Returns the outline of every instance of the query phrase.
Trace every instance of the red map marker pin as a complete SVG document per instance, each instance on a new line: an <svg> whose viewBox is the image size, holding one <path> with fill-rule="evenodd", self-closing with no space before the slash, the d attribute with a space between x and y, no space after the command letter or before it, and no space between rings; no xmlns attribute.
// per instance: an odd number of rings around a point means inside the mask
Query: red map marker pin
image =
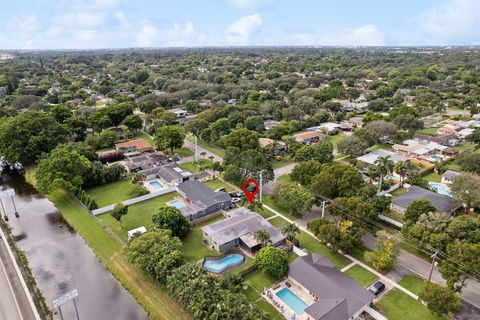
<svg viewBox="0 0 480 320"><path fill-rule="evenodd" d="M251 179L245 181L242 186L242 190L245 194L250 204L252 203L255 197L255 196L259 189L259 186L257 181ZM248 184L250 184L250 183L255 185L255 190L251 192L247 189Z"/></svg>

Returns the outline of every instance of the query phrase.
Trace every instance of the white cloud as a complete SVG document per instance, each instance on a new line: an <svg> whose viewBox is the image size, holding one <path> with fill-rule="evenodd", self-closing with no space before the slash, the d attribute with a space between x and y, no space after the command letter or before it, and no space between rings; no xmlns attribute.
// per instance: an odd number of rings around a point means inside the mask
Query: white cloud
<svg viewBox="0 0 480 320"><path fill-rule="evenodd" d="M264 4L268 2L268 0L227 0L228 3L237 7L244 8L249 8L258 6Z"/></svg>
<svg viewBox="0 0 480 320"><path fill-rule="evenodd" d="M137 44L141 47L147 47L154 46L155 41L158 37L158 30L152 25L148 24L144 24L139 33L137 34L136 39Z"/></svg>
<svg viewBox="0 0 480 320"><path fill-rule="evenodd" d="M33 33L38 31L40 27L38 22L37 17L34 13L26 16L19 16L13 17L8 23L7 21L7 26L13 30L18 32L29 33Z"/></svg>
<svg viewBox="0 0 480 320"><path fill-rule="evenodd" d="M69 27L73 27L77 29L97 27L103 25L106 21L106 15L101 12L94 13L86 12L77 12L73 13L68 13L58 17L57 21L62 23L64 25Z"/></svg>
<svg viewBox="0 0 480 320"><path fill-rule="evenodd" d="M252 33L258 29L262 24L262 17L258 14L252 14L254 15L245 16L241 18L227 28L227 39L228 43L235 45L248 45L250 42Z"/></svg>
<svg viewBox="0 0 480 320"><path fill-rule="evenodd" d="M292 39L296 45L317 45L340 46L377 46L384 45L384 39L383 35L374 24L369 24L352 29L347 29L335 32L309 33L297 34L292 35Z"/></svg>
<svg viewBox="0 0 480 320"><path fill-rule="evenodd" d="M429 36L439 39L459 38L474 35L479 35L478 31L480 28L480 6L478 0L448 0L417 17L416 21L425 32Z"/></svg>
<svg viewBox="0 0 480 320"><path fill-rule="evenodd" d="M113 17L117 20L121 27L126 28L130 26L130 23L125 14L123 11L118 11L113 13Z"/></svg>
<svg viewBox="0 0 480 320"><path fill-rule="evenodd" d="M169 27L161 28L147 22L143 22L141 28L136 37L136 43L142 47L157 47L166 46L170 47L191 46L196 46L204 44L205 36L197 31L191 22L181 23L175 23Z"/></svg>

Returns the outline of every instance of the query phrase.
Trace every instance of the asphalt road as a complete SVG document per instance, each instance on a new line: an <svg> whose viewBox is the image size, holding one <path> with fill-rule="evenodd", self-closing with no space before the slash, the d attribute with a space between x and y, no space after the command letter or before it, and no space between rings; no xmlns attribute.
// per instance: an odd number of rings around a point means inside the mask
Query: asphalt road
<svg viewBox="0 0 480 320"><path fill-rule="evenodd" d="M23 287L19 276L15 269L14 263L9 254L3 239L0 239L0 320L35 320L36 318ZM3 233L0 233L0 237L3 237Z"/></svg>

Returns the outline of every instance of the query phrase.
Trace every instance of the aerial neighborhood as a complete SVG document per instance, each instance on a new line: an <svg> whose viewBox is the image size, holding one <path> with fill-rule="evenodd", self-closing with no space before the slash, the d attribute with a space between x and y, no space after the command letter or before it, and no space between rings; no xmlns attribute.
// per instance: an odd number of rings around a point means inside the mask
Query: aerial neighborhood
<svg viewBox="0 0 480 320"><path fill-rule="evenodd" d="M132 319L288 319L323 320L373 319L479 319L480 293L480 68L479 48L321 48L175 49L36 52L9 51L0 55L0 148L2 177L0 190L12 188L17 194L2 198L2 227L18 244L27 259L22 264L37 281L27 281L43 319L57 319L62 310L56 298L69 292L40 275L45 267L22 233L29 218L28 205L52 205L45 215L54 226L65 222L64 231L83 237L82 244L129 303L113 303L121 308L133 307ZM78 296L74 310L95 320L96 306L85 297L88 290L77 277ZM47 239L42 253L56 252L59 241ZM104 319L129 319L113 313Z"/></svg>

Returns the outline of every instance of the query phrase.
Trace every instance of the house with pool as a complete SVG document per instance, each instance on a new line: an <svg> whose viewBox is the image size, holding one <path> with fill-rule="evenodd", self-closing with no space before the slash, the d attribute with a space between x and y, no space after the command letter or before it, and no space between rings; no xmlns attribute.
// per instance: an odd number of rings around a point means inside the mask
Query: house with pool
<svg viewBox="0 0 480 320"><path fill-rule="evenodd" d="M235 247L238 247L249 253L253 253L259 250L261 247L260 243L255 239L255 233L260 230L266 230L270 235L270 239L273 246L281 246L285 238L281 231L272 225L260 215L245 208L238 208L228 212L226 219L217 222L206 226L202 228L204 242L210 247L221 253L229 250Z"/></svg>
<svg viewBox="0 0 480 320"><path fill-rule="evenodd" d="M220 191L216 192L209 188L201 182L196 180L188 180L177 185L176 190L182 197L174 200L168 204L177 207L181 212L185 216L191 221L197 221L201 219L208 219L209 216L222 211L230 209L233 207L232 199L228 193Z"/></svg>
<svg viewBox="0 0 480 320"><path fill-rule="evenodd" d="M444 212L453 213L461 207L455 201L452 197L446 194L442 194L443 189L438 189L438 193L433 191L428 190L417 186L412 185L407 188L408 191L404 194L393 198L391 202L391 209L400 213L405 213L406 210L411 203L417 200L424 199L429 200L438 212ZM438 183L435 185L431 185L433 189L434 187L440 188Z"/></svg>
<svg viewBox="0 0 480 320"><path fill-rule="evenodd" d="M370 304L376 295L362 287L355 281L337 269L329 259L318 254L314 253L297 258L289 267L288 277L273 289L269 289L265 294L266 298L289 319L322 320L344 320L353 319L360 315Z"/></svg>

